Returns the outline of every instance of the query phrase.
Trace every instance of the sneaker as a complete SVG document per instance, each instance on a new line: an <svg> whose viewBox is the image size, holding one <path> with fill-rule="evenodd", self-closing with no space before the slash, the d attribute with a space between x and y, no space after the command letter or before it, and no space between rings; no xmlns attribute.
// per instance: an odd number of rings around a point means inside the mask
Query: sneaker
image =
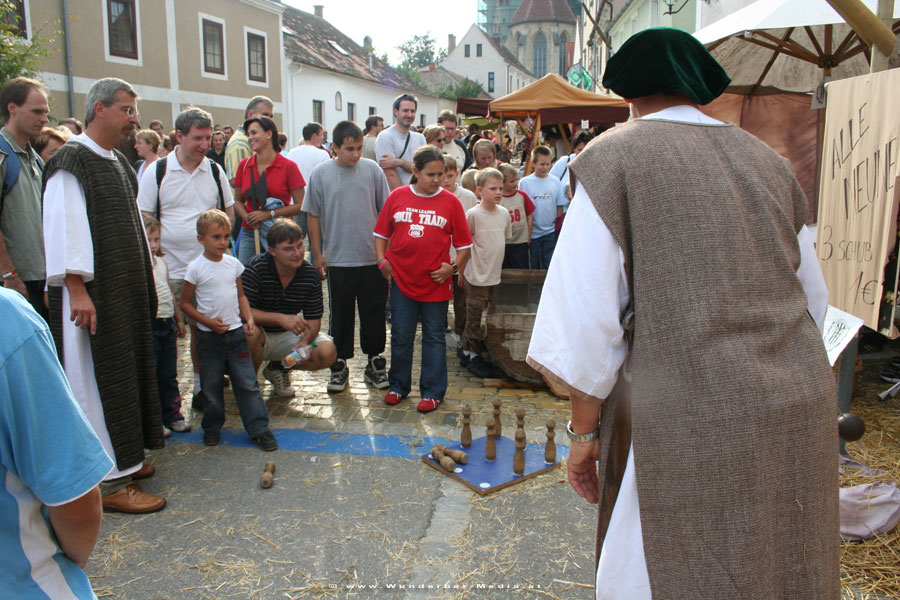
<svg viewBox="0 0 900 600"><path fill-rule="evenodd" d="M327 392L343 392L346 387L347 381L349 377L349 369L344 360L338 359L334 365L332 365L330 380L327 385ZM334 369L336 365L338 369Z"/></svg>
<svg viewBox="0 0 900 600"><path fill-rule="evenodd" d="M271 368L267 366L263 369L262 374L273 386L275 394L281 397L293 397L295 392L292 386L289 372L284 370Z"/></svg>
<svg viewBox="0 0 900 600"><path fill-rule="evenodd" d="M204 430L203 437L203 441L206 446L215 446L219 444L221 439L221 435L220 430L216 429L210 429Z"/></svg>
<svg viewBox="0 0 900 600"><path fill-rule="evenodd" d="M192 427L183 419L172 422L167 427L172 431L180 433L190 432Z"/></svg>
<svg viewBox="0 0 900 600"><path fill-rule="evenodd" d="M395 391L391 391L387 393L384 399L384 402L389 405L396 405L400 403L406 397Z"/></svg>
<svg viewBox="0 0 900 600"><path fill-rule="evenodd" d="M883 369L880 374L880 378L884 381L891 383L896 383L900 382L900 367L894 366Z"/></svg>
<svg viewBox="0 0 900 600"><path fill-rule="evenodd" d="M465 369L468 365L469 361L469 357L465 353L463 348L461 344L457 344L456 354L460 361L460 365Z"/></svg>
<svg viewBox="0 0 900 600"><path fill-rule="evenodd" d="M420 412L425 413L433 411L441 404L441 400L436 399L432 398L424 398L417 404L417 410Z"/></svg>
<svg viewBox="0 0 900 600"><path fill-rule="evenodd" d="M470 373L479 378L487 378L491 376L491 365L479 355L474 356L476 357L469 358L467 368Z"/></svg>
<svg viewBox="0 0 900 600"><path fill-rule="evenodd" d="M252 441L258 445L261 450L266 451L274 451L278 449L278 445L273 434L269 431L265 431L257 436L252 438Z"/></svg>
<svg viewBox="0 0 900 600"><path fill-rule="evenodd" d="M386 365L386 360L380 356L376 356L369 360L364 373L364 380L372 385L377 389L383 389L389 387L389 380L385 369Z"/></svg>

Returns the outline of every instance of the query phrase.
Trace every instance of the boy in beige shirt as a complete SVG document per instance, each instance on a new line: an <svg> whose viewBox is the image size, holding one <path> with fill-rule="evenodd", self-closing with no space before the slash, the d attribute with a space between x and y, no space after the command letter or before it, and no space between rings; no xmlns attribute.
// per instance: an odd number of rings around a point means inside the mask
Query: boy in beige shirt
<svg viewBox="0 0 900 600"><path fill-rule="evenodd" d="M466 303L466 316L463 337L463 353L467 360L467 368L474 375L482 378L489 377L491 373L490 365L481 355L485 351L481 326L482 313L491 299L493 288L500 283L501 269L505 251L506 241L511 235L511 220L509 211L499 204L503 193L503 175L495 168L487 168L479 171L476 177L477 191L482 201L465 213L473 241L470 258L464 270L459 276L459 285L465 289Z"/></svg>

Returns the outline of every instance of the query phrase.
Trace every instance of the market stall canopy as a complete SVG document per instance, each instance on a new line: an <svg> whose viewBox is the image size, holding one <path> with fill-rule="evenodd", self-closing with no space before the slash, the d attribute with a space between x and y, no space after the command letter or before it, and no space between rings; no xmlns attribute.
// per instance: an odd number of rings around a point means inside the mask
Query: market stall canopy
<svg viewBox="0 0 900 600"><path fill-rule="evenodd" d="M783 92L811 93L815 91L825 76L840 79L869 73L869 64L865 54L869 48L826 0L759 0L694 33L695 37L706 46L733 79L728 92L746 94L761 94ZM896 34L900 29L900 1L895 5L892 29ZM877 0L861 0L873 13L877 8Z"/></svg>
<svg viewBox="0 0 900 600"><path fill-rule="evenodd" d="M505 119L539 117L542 125L550 125L562 123L576 123L584 120L608 126L628 120L629 110L626 102L620 98L598 94L574 87L556 74L550 73L535 82L505 96L490 102L490 115L501 116Z"/></svg>
<svg viewBox="0 0 900 600"><path fill-rule="evenodd" d="M490 100L488 99L465 97L458 97L457 100L456 113L471 116L485 117L488 113Z"/></svg>

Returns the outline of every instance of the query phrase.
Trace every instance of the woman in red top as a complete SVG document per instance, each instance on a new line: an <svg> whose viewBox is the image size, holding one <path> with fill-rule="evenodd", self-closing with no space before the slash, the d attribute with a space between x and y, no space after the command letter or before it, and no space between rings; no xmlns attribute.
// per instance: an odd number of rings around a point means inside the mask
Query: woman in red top
<svg viewBox="0 0 900 600"><path fill-rule="evenodd" d="M394 189L388 197L374 229L376 254L379 268L386 279L393 280L390 298L392 320L391 337L391 365L389 373L390 390L384 400L390 406L398 403L410 394L413 351L417 320L422 319L422 364L419 384L421 399L417 407L420 412L431 412L442 402L447 388L447 371L444 326L448 303L452 295L451 278L464 267L472 242L462 206L454 195L441 188L444 166L442 152L433 146L422 146L414 154L412 184ZM457 251L456 262L451 264L449 253L451 238Z"/></svg>
<svg viewBox="0 0 900 600"><path fill-rule="evenodd" d="M296 164L279 153L281 148L276 123L267 117L259 116L245 121L243 126L254 154L240 162L231 183L235 190L234 209L243 221L237 258L245 265L256 254L255 231L263 227L260 242L261 248L266 248L264 232L276 217L292 218L301 212L305 182Z"/></svg>

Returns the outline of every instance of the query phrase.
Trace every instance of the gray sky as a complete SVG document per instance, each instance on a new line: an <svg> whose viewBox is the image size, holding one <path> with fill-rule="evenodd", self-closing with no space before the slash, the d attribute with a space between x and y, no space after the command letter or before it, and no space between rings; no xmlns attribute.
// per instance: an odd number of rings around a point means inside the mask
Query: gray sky
<svg viewBox="0 0 900 600"><path fill-rule="evenodd" d="M287 4L304 11L312 13L314 4L324 4L324 18L350 38L361 45L366 34L372 37L377 56L386 52L393 64L400 60L396 47L416 35L428 34L436 40L436 49L446 48L449 34L455 34L458 42L473 23L477 22L477 0L455 0L449 3L430 0L415 0L403 2L379 0L282 0Z"/></svg>

